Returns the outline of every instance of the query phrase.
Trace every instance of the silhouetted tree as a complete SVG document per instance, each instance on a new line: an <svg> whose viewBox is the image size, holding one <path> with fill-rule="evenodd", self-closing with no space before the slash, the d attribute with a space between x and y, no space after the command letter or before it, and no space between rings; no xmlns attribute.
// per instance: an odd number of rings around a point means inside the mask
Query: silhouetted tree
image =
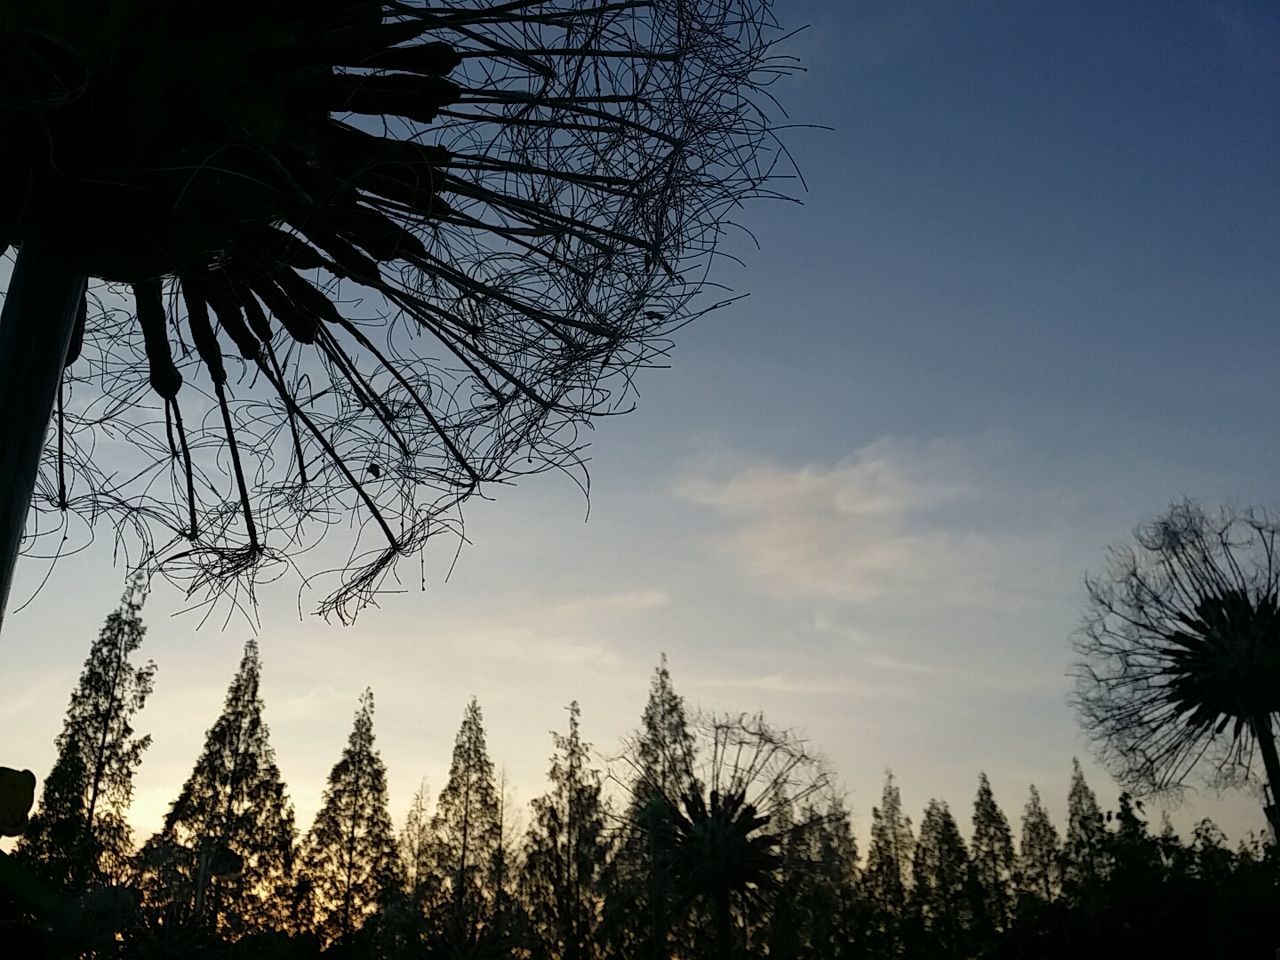
<svg viewBox="0 0 1280 960"><path fill-rule="evenodd" d="M801 812L800 821L809 825L806 829L792 829L793 816L784 808L774 819L783 822L774 828L785 840L780 846L780 878L760 934L767 944L767 957L783 960L839 960L857 955L854 951L862 946L864 918L857 893L858 853L847 810L838 799L832 799L823 814L811 807Z"/></svg>
<svg viewBox="0 0 1280 960"><path fill-rule="evenodd" d="M430 892L430 885L433 877L431 832L427 786L423 780L413 795L403 828L398 841L400 858L404 868L406 894L415 915L425 917L427 905L433 898Z"/></svg>
<svg viewBox="0 0 1280 960"><path fill-rule="evenodd" d="M580 708L575 700L569 707L568 734L552 733L555 750L548 775L552 791L532 801L532 820L525 838L521 888L533 934L532 957L562 960L594 960L602 954L602 872L611 854L611 839L605 826L609 808L602 796L602 775L590 766L589 745L580 738Z"/></svg>
<svg viewBox="0 0 1280 960"><path fill-rule="evenodd" d="M642 826L650 819L662 816L665 798L676 798L675 803L693 787L694 740L688 724L683 698L674 691L665 653L654 671L639 730L626 746L624 789L627 797L621 839L607 873L606 925L612 951L618 956L643 960L666 960L673 935L670 896L654 860L653 833Z"/></svg>
<svg viewBox="0 0 1280 960"><path fill-rule="evenodd" d="M529 921L518 891L520 870L522 865L520 820L512 792L509 787L506 772L502 769L497 779L497 817L499 841L492 854L489 875L493 893L493 915L488 934L484 939L484 948L492 953L506 958L520 944L529 939Z"/></svg>
<svg viewBox="0 0 1280 960"><path fill-rule="evenodd" d="M887 773L880 806L872 808L870 843L865 867L862 873L862 892L871 910L872 925L869 931L869 947L875 957L900 957L904 949L904 924L911 885L910 874L915 843L910 819L903 814L900 792L891 773Z"/></svg>
<svg viewBox="0 0 1280 960"><path fill-rule="evenodd" d="M69 4L10 0L0 23L0 251L19 246L0 326L0 617L60 382L77 402L58 406L59 445L48 451L36 506L108 520L195 587L215 589L303 550L323 527L369 527L377 546L356 535L352 564L324 609L366 601L395 558L417 552L464 498L516 474L576 464L577 428L616 407L633 369L666 350L666 335L706 307L694 302L730 211L766 189L775 152L764 87L787 65L769 56L772 19L767 1L703 0L645 3L352 0L328 2ZM128 285L133 312L85 308L86 277ZM375 302L357 321L337 300L355 286ZM98 457L131 442L128 476Z"/></svg>
<svg viewBox="0 0 1280 960"><path fill-rule="evenodd" d="M1107 820L1114 823L1114 828L1108 835L1108 864L1110 871L1110 888L1114 891L1111 896L1130 897L1134 891L1156 887L1168 880L1170 875L1158 839L1151 836L1146 821L1142 818L1143 804L1125 791L1118 797L1118 808L1114 814L1108 811Z"/></svg>
<svg viewBox="0 0 1280 960"><path fill-rule="evenodd" d="M683 779L692 784L681 797L653 793L637 825L647 837L655 873L668 893L673 920L690 924L692 955L728 960L742 954L750 930L761 927L780 881L783 862L781 852L792 836L813 828L814 823L791 816L793 807L820 821L817 811L829 809L831 781L829 772L803 741L769 726L761 715L720 716L702 715L695 725L695 765Z"/></svg>
<svg viewBox="0 0 1280 960"><path fill-rule="evenodd" d="M1045 903L1051 903L1059 897L1062 889L1062 852L1058 833L1042 804L1038 790L1034 784L1030 787L1029 799L1022 818L1020 847L1018 860L1017 883L1020 895L1030 895Z"/></svg>
<svg viewBox="0 0 1280 960"><path fill-rule="evenodd" d="M1271 797L1264 807L1276 837L1280 837L1280 752L1276 749L1280 718L1280 562L1276 550L1280 526L1264 511L1223 509L1211 516L1190 500L1173 504L1166 514L1135 530L1136 546L1113 546L1105 575L1086 578L1089 612L1077 638L1078 704L1083 724L1096 741L1102 758L1125 785L1142 792L1178 789L1203 758L1211 760L1212 778L1221 784L1252 773L1255 746L1261 757Z"/></svg>
<svg viewBox="0 0 1280 960"><path fill-rule="evenodd" d="M289 915L295 833L294 814L270 746L259 689L261 667L256 640L249 640L220 715L208 733L196 766L166 816L162 830L145 845L141 855L144 891L152 909L171 925L193 922L228 939L285 928Z"/></svg>
<svg viewBox="0 0 1280 960"><path fill-rule="evenodd" d="M352 731L342 756L329 775L322 806L301 848L300 877L308 892L311 914L303 924L318 934L323 945L349 941L376 913L387 908L402 886L403 875L387 804L386 770L374 744L373 723L374 703L371 689L362 694Z"/></svg>
<svg viewBox="0 0 1280 960"><path fill-rule="evenodd" d="M1098 891L1109 878L1111 865L1108 833L1103 814L1091 789L1086 782L1078 759L1073 759L1073 771L1068 798L1068 823L1063 852L1063 881L1065 890L1076 899Z"/></svg>
<svg viewBox="0 0 1280 960"><path fill-rule="evenodd" d="M466 708L454 746L448 781L438 797L431 823L435 900L430 906L431 936L445 955L468 956L479 952L483 946L493 946L496 899L494 868L502 844L501 803L486 745L481 711L474 697Z"/></svg>
<svg viewBox="0 0 1280 960"><path fill-rule="evenodd" d="M1162 821L1161 830L1156 842L1160 858L1168 877L1185 877L1194 874L1194 852L1182 843L1172 823L1169 813L1166 809L1161 815ZM1201 821L1212 826L1212 821L1207 820Z"/></svg>
<svg viewBox="0 0 1280 960"><path fill-rule="evenodd" d="M946 803L935 799L928 802L914 848L912 862L912 884L908 907L913 920L925 934L926 951L942 957L959 957L968 955L973 940L974 918L970 859L957 825Z"/></svg>
<svg viewBox="0 0 1280 960"><path fill-rule="evenodd" d="M693 772L696 756L695 738L690 728L683 697L675 692L664 652L651 680L649 695L642 715L640 729L628 747L627 763L631 779L631 805L637 808L645 806L651 796L681 796L693 785Z"/></svg>
<svg viewBox="0 0 1280 960"><path fill-rule="evenodd" d="M135 665L131 661L146 634L140 615L146 594L142 579L134 577L115 612L110 614L92 646L72 697L62 731L57 740L57 760L42 789L40 805L19 842L18 855L37 864L40 872L62 885L81 891L110 879L119 879L132 854L131 829L125 817L133 793L133 776L150 741L150 735L136 736L132 723L152 690L155 664Z"/></svg>
<svg viewBox="0 0 1280 960"><path fill-rule="evenodd" d="M996 802L986 772L980 774L978 791L975 801L972 821L973 829L971 856L974 877L979 894L978 921L990 932L1001 932L1007 928L1013 916L1014 904L1014 874L1016 864L1011 830L1008 820Z"/></svg>

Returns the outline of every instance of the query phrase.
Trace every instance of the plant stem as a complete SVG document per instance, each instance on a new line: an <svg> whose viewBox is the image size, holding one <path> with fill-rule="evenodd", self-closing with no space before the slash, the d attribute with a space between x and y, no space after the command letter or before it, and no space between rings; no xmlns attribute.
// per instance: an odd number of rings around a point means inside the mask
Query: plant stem
<svg viewBox="0 0 1280 960"><path fill-rule="evenodd" d="M1263 807L1273 834L1273 839L1280 843L1280 756L1277 751L1276 736L1272 729L1269 715L1265 714L1255 720L1253 727L1262 754L1268 781L1270 805Z"/></svg>
<svg viewBox="0 0 1280 960"><path fill-rule="evenodd" d="M85 290L86 276L65 263L48 237L37 234L26 238L20 247L0 316L0 628L8 600L16 561L35 484L44 440L58 389L78 309Z"/></svg>
<svg viewBox="0 0 1280 960"><path fill-rule="evenodd" d="M733 951L732 936L731 896L727 882L719 881L715 891L714 904L717 950L718 960L732 960Z"/></svg>

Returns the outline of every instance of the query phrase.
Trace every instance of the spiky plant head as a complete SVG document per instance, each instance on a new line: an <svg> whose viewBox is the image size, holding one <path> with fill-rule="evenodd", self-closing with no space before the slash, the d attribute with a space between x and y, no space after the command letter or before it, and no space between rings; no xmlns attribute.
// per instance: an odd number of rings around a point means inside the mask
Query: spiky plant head
<svg viewBox="0 0 1280 960"><path fill-rule="evenodd" d="M1274 718L1280 715L1280 571L1275 551L1279 527L1265 511L1224 509L1209 515L1192 501L1183 501L1135 532L1134 544L1113 547L1107 574L1086 578L1087 617L1076 639L1079 713L1098 745L1103 758L1129 787L1147 791L1178 790L1202 758L1211 764L1210 780L1223 784L1248 773L1258 737L1273 737Z"/></svg>
<svg viewBox="0 0 1280 960"><path fill-rule="evenodd" d="M770 817L759 813L754 805L746 801L744 788L724 793L713 789L706 796L700 786L686 793L678 806L664 797L645 813L651 819L659 867L686 899L710 899L721 891L755 902L774 888L782 860L779 836L768 831Z"/></svg>
<svg viewBox="0 0 1280 960"><path fill-rule="evenodd" d="M1280 712L1280 613L1275 593L1254 597L1241 590L1229 590L1224 595L1207 597L1197 604L1194 616L1179 616L1184 629L1172 631L1167 638L1176 649L1170 649L1167 670L1170 697L1190 727L1211 728L1216 735L1222 733L1229 724L1241 725Z"/></svg>
<svg viewBox="0 0 1280 960"><path fill-rule="evenodd" d="M526 473L579 467L577 429L593 416L618 410L631 388L631 372L667 348L666 333L690 318L725 217L746 197L761 195L772 174L770 123L753 98L787 66L769 55L770 0L667 0L622 5L580 0L479 0L439 5L403 0L12 0L0 14L0 250L38 235L89 277L126 285L95 290L74 336L57 424L61 437L37 491L36 507L112 522L141 543L141 558L213 591L316 545L315 532L359 517L328 611L367 601L392 562L457 524L456 506L482 488Z"/></svg>
<svg viewBox="0 0 1280 960"><path fill-rule="evenodd" d="M829 767L798 736L770 725L763 716L699 714L691 723L692 748L681 752L684 768L671 782L684 785L673 789L644 776L635 742L624 757L637 775L630 785L637 802L632 805L634 822L628 824L623 844L652 852L680 911L729 895L745 915L766 911L784 866L795 870L822 869L826 864L807 861L805 853L821 845L812 842L845 813L836 796Z"/></svg>

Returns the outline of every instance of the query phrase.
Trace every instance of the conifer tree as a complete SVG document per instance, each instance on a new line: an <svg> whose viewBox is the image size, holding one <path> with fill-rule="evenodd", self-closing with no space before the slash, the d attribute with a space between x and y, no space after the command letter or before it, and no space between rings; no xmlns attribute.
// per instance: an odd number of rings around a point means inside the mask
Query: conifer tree
<svg viewBox="0 0 1280 960"><path fill-rule="evenodd" d="M683 698L675 693L664 652L652 678L649 696L642 718L640 735L636 743L636 787L632 790L634 804L645 805L653 794L674 798L683 795L691 785L695 749L693 735L690 731Z"/></svg>
<svg viewBox="0 0 1280 960"><path fill-rule="evenodd" d="M781 960L833 960L851 955L863 933L856 892L858 852L848 813L842 802L836 797L823 814L811 807L800 810L800 829L792 829L793 818L785 807L775 819L780 821L774 829L786 840L781 846L782 862L778 887L772 899L766 924L767 956Z"/></svg>
<svg viewBox="0 0 1280 960"><path fill-rule="evenodd" d="M1107 835L1110 870L1110 884L1112 895L1124 897L1157 887L1165 879L1159 842L1150 835L1147 823L1139 814L1144 811L1142 802L1133 798L1128 792L1122 792L1118 800L1118 809L1115 814L1115 831ZM1108 812L1107 820L1113 816Z"/></svg>
<svg viewBox="0 0 1280 960"><path fill-rule="evenodd" d="M521 844L520 821L513 793L509 787L506 773L503 769L498 776L497 788L498 806L497 816L499 841L491 857L489 877L494 899L490 927L485 940L486 949L495 950L507 956L517 943L528 939L528 919L518 895L521 862Z"/></svg>
<svg viewBox="0 0 1280 960"><path fill-rule="evenodd" d="M495 859L502 844L501 805L487 748L481 712L474 697L467 706L455 743L448 780L439 797L431 820L434 902L429 905L431 936L440 948L458 953L474 952L495 937L494 921L496 902L494 875Z"/></svg>
<svg viewBox="0 0 1280 960"><path fill-rule="evenodd" d="M903 815L900 792L890 771L886 777L880 806L872 809L871 836L866 866L862 874L863 895L872 913L870 934L876 956L896 957L901 955L904 948L903 928L910 889L910 872L915 844L910 818Z"/></svg>
<svg viewBox="0 0 1280 960"><path fill-rule="evenodd" d="M1159 852L1159 856L1167 877L1183 879L1194 874L1193 864L1195 856L1194 851L1183 844L1172 824L1168 810L1161 813L1161 830L1155 842ZM1201 825L1206 823L1212 825L1212 821L1204 820Z"/></svg>
<svg viewBox="0 0 1280 960"><path fill-rule="evenodd" d="M973 816L973 834L971 858L979 897L978 906L983 926L992 932L1001 932L1007 929L1012 918L1014 902L1013 879L1015 860L1011 830L1008 820L995 801L988 777L985 772L980 774L979 787L975 802Z"/></svg>
<svg viewBox="0 0 1280 960"><path fill-rule="evenodd" d="M1020 895L1034 897L1046 903L1057 899L1061 891L1061 851L1058 833L1043 806L1036 786L1031 784L1029 799L1023 814L1017 876Z"/></svg>
<svg viewBox="0 0 1280 960"><path fill-rule="evenodd" d="M429 884L432 874L432 851L428 795L426 782L422 781L414 794L398 842L400 858L404 869L405 890L415 914L423 914L430 899Z"/></svg>
<svg viewBox="0 0 1280 960"><path fill-rule="evenodd" d="M777 885L766 921L764 935L767 939L767 956L789 960L803 956L808 945L809 919L805 894L805 866L810 847L810 831L795 830L793 804L789 801L780 806L770 825L779 829L785 839L778 847L779 863Z"/></svg>
<svg viewBox="0 0 1280 960"><path fill-rule="evenodd" d="M302 847L301 870L312 910L308 925L326 946L335 942L348 942L375 913L387 907L402 883L402 871L387 805L386 769L374 744L373 721L374 706L373 693L367 688L361 697L348 744L329 775L322 806Z"/></svg>
<svg viewBox="0 0 1280 960"><path fill-rule="evenodd" d="M971 861L955 820L946 803L932 798L927 805L913 853L910 913L943 957L967 956L973 928L972 898L970 894Z"/></svg>
<svg viewBox="0 0 1280 960"><path fill-rule="evenodd" d="M1213 821L1207 818L1200 821L1193 830L1191 849L1181 847L1181 852L1187 861L1193 861L1194 865L1188 864L1195 872L1197 876L1214 885L1218 885L1229 878L1237 865L1237 856L1227 845L1227 838Z"/></svg>
<svg viewBox="0 0 1280 960"><path fill-rule="evenodd" d="M694 786L693 768L695 757L694 737L690 731L683 698L675 693L664 653L654 672L639 731L629 744L625 759L630 769L623 835L607 876L606 925L612 951L620 956L649 960L666 960L674 935L669 878L662 876L653 851L653 824L661 817L668 801L676 803Z"/></svg>
<svg viewBox="0 0 1280 960"><path fill-rule="evenodd" d="M229 939L285 926L289 911L295 833L294 814L271 749L259 689L261 667L256 640L249 641L227 694L222 713L208 733L196 766L167 814L161 831L144 846L141 860L144 893L153 910L169 923L192 921Z"/></svg>
<svg viewBox="0 0 1280 960"><path fill-rule="evenodd" d="M131 661L146 634L140 614L146 595L145 582L139 577L130 582L118 608L110 614L90 650L69 705L62 732L57 739L57 760L43 787L39 809L28 826L18 847L19 855L36 864L39 871L61 885L82 890L119 876L131 854L131 830L124 816L132 797L134 774L150 741L150 735L136 736L132 722L152 691L155 664L135 666Z"/></svg>
<svg viewBox="0 0 1280 960"><path fill-rule="evenodd" d="M602 775L589 764L589 745L580 738L580 707L576 700L570 704L568 734L552 733L555 748L549 772L551 791L531 802L533 819L526 835L521 887L533 935L533 956L566 960L591 960L600 956L601 873L610 855L610 841L606 830L607 806L601 795Z"/></svg>
<svg viewBox="0 0 1280 960"><path fill-rule="evenodd" d="M1068 826L1064 848L1064 886L1073 897L1081 897L1099 890L1110 874L1109 840L1104 817L1093 792L1086 782L1078 759L1073 758L1073 772L1068 798Z"/></svg>

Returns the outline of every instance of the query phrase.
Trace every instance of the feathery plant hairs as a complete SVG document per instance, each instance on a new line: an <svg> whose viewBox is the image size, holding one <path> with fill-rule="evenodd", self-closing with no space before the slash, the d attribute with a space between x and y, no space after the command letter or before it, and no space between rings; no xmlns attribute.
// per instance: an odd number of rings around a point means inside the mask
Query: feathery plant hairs
<svg viewBox="0 0 1280 960"><path fill-rule="evenodd" d="M0 20L0 249L19 248L0 330L0 497L5 597L29 501L40 515L27 544L66 541L71 520L110 523L136 566L163 572L203 598L252 602L253 584L280 572L336 525L351 531L322 612L346 619L372 599L396 558L417 553L433 533L459 529L462 500L526 473L581 468L579 428L626 405L634 370L664 356L674 328L716 305L697 300L729 215L744 199L770 195L780 157L769 85L794 64L773 52L779 33L767 0L5 0Z"/></svg>
<svg viewBox="0 0 1280 960"><path fill-rule="evenodd" d="M1275 836L1280 839L1280 748L1280 518L1262 509L1204 511L1195 501L1183 500L1135 531L1134 542L1112 548L1106 572L1086 578L1087 614L1073 644L1082 661L1076 665L1077 706L1082 724L1095 741L1100 757L1126 786L1142 794L1180 790L1196 766L1206 766L1214 786L1225 786L1249 776L1260 753L1265 779L1263 808Z"/></svg>

